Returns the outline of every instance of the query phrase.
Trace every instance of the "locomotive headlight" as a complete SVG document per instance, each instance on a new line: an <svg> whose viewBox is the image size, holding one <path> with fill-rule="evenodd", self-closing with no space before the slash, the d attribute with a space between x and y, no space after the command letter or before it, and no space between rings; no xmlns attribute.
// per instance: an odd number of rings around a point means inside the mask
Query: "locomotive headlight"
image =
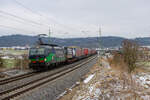
<svg viewBox="0 0 150 100"><path fill-rule="evenodd" d="M52 56L52 61L54 58L54 56Z"/></svg>
<svg viewBox="0 0 150 100"><path fill-rule="evenodd" d="M47 61L46 57L44 60L45 61Z"/></svg>

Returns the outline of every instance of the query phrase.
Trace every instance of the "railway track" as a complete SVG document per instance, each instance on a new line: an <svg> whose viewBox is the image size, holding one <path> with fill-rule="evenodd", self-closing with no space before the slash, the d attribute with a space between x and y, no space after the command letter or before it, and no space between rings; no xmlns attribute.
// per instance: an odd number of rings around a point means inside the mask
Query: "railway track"
<svg viewBox="0 0 150 100"><path fill-rule="evenodd" d="M25 74L19 75L12 77L7 78L2 80L0 80L0 85L2 85L15 81L28 77L32 76L36 74L35 72L29 72L31 73L27 73Z"/></svg>
<svg viewBox="0 0 150 100"><path fill-rule="evenodd" d="M86 64L90 61L96 58L96 56L92 57L94 56L91 57L84 62L82 62L82 63L75 66L71 68L66 69L68 70L65 69L60 71L56 73L50 74L39 79L35 80L23 85L10 89L0 92L0 99L3 100L8 100L12 98L17 97L17 96L29 91L34 89L35 88L40 87L42 85L52 81L69 73L72 72L77 69Z"/></svg>

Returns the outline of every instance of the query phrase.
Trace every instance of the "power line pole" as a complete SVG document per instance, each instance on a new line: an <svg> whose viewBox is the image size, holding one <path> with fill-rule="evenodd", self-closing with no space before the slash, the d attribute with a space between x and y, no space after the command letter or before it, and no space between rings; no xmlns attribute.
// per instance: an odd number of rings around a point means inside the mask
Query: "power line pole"
<svg viewBox="0 0 150 100"><path fill-rule="evenodd" d="M101 25L99 28L98 34L99 33L98 43L99 41L98 45L99 44L98 57L98 65L101 66L101 51L102 53L101 49L102 45L101 47Z"/></svg>
<svg viewBox="0 0 150 100"><path fill-rule="evenodd" d="M51 33L50 26L49 28L49 45L51 42L50 37Z"/></svg>
<svg viewBox="0 0 150 100"><path fill-rule="evenodd" d="M99 28L99 57L100 55L101 43L101 25Z"/></svg>

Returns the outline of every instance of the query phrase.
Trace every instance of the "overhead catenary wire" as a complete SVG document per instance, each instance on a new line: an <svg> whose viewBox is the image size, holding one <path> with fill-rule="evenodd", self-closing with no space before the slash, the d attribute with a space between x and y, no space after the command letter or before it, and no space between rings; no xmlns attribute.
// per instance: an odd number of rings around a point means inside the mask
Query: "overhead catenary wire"
<svg viewBox="0 0 150 100"><path fill-rule="evenodd" d="M0 25L0 27L9 29L17 31L22 31L30 33L36 33L32 31L33 32L29 32L26 30L13 27L12 26Z"/></svg>
<svg viewBox="0 0 150 100"><path fill-rule="evenodd" d="M27 23L26 20L22 19L20 21L20 17L12 15L11 16L8 12L8 15L7 13L3 13L0 9L0 15L1 19L2 17L9 20L18 22L19 23L23 24ZM7 28L15 30L19 31L17 30L22 31L27 31L27 30L15 28L11 26L1 25L0 27ZM37 25L37 24L33 24L31 23L29 24L33 26ZM43 27L38 24L38 28L37 26L38 30L40 26L41 27ZM41 29L45 28L44 30L47 28L45 27L44 27ZM36 33L41 33L39 32L33 32Z"/></svg>
<svg viewBox="0 0 150 100"><path fill-rule="evenodd" d="M22 24L27 24L27 22L20 20L19 20L15 18L10 17L6 15L0 14L0 17L5 19L10 20L14 22L16 22ZM28 22L28 26L29 25L37 28L42 27L38 25L38 26L34 24L29 23L31 24L29 24Z"/></svg>
<svg viewBox="0 0 150 100"><path fill-rule="evenodd" d="M41 17L42 17L44 16L39 13L31 9L20 2L16 0L11 0L13 1L17 4L25 9L33 14L37 15ZM49 24L44 23L44 25L50 26L49 25Z"/></svg>
<svg viewBox="0 0 150 100"><path fill-rule="evenodd" d="M27 23L30 25L34 26L38 26L39 29L39 27L43 27L42 30L44 27L44 31L45 29L48 30L49 26L52 26L52 23L51 25L47 23L43 23L45 22L41 23L37 22L30 19L19 16L11 12L12 13L2 10L0 10L0 16L6 19L8 19L12 21L16 21L16 22L24 24ZM16 0L11 0L15 2L16 2L16 3L24 8L29 11L36 15L38 15L40 17L45 18L45 19L54 21L56 24L56 25L63 26L63 27L71 30L73 29L65 25L61 24L56 20L51 18L48 16L45 17L45 16L33 10L21 3ZM10 27L8 28L13 29L16 30L14 29L19 30L13 27L7 26L7 28ZM5 14L6 17L4 17ZM21 31L20 28L19 31Z"/></svg>
<svg viewBox="0 0 150 100"><path fill-rule="evenodd" d="M22 3L17 1L18 0L11 0L13 1L17 4L21 6L27 10L35 14L38 14L39 16L43 16L40 14L39 14L23 4Z"/></svg>
<svg viewBox="0 0 150 100"><path fill-rule="evenodd" d="M10 16L14 18L20 19L20 20L34 24L41 26L44 24L38 23L36 22L25 18L21 17L18 16L4 11L0 10L0 13L6 15Z"/></svg>
<svg viewBox="0 0 150 100"><path fill-rule="evenodd" d="M26 6L22 3L16 0L11 0L13 1L17 4L25 9L30 12L38 16L43 18L47 19L49 18L45 17L41 14L37 12ZM45 24L49 26L49 24L46 24L45 22ZM53 21L54 21L54 20L53 19Z"/></svg>
<svg viewBox="0 0 150 100"><path fill-rule="evenodd" d="M50 20L54 22L56 23L54 24L56 24L63 27L68 29L71 30L77 30L78 32L78 30L73 28L69 26L67 26L58 22L58 21L47 16L44 16L44 15L37 12L26 6L22 3L20 1L14 0L13 0L14 2L24 8L32 13L37 15L48 20ZM48 24L47 24L48 26L50 25ZM79 32L80 32L80 31L79 30Z"/></svg>
<svg viewBox="0 0 150 100"><path fill-rule="evenodd" d="M31 20L27 19L18 16L19 16L0 10L0 16L6 19L10 19L11 21L15 21L19 23L22 23L22 24L28 23L28 25L36 26L39 29L39 27L42 27L43 24L41 24ZM7 28L9 27L9 28L14 29L14 28L9 26ZM22 29L24 32L25 30ZM19 29L19 30L21 30ZM4 17L5 16L5 17ZM13 20L12 19L13 19ZM30 24L29 24L30 23ZM3 25L4 26L4 25ZM38 26L38 27L37 26ZM47 26L48 27L48 26ZM6 28L6 27L5 28ZM37 32L36 33L37 33Z"/></svg>

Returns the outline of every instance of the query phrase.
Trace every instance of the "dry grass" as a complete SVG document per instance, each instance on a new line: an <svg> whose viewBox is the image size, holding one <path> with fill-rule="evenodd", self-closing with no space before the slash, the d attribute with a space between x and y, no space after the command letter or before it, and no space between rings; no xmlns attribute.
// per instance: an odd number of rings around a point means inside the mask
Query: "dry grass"
<svg viewBox="0 0 150 100"><path fill-rule="evenodd" d="M108 58L107 60L109 63L111 67L112 68L118 70L122 72L127 72L128 71L128 67L127 66L124 62L123 57L122 59L121 55L117 54L115 54L113 58Z"/></svg>
<svg viewBox="0 0 150 100"><path fill-rule="evenodd" d="M95 87L100 89L102 93L102 97L100 95L100 100L105 96L105 93L103 94L106 90L111 91L106 94L111 94L117 97L122 97L122 95L126 95L127 97L126 96L125 100L133 100L131 99L138 100L142 100L141 96L143 95L144 97L144 94L139 95L138 96L137 91L140 92L143 90L141 86L134 81L136 80L131 80L131 74L135 74L135 72L130 74L128 71L126 66L122 59L118 57L116 61L116 58L114 61L114 58L102 59L105 62L109 62L111 67L110 69L106 67L108 66L99 66L99 62L92 67L90 73L88 74L95 74L94 78L87 84L85 84L81 82L81 84L73 88L72 91L67 90L67 94L65 95L61 98L58 100L78 100L77 97L79 96L86 95L90 96L91 98L93 97L92 94L90 94L88 95L89 91L88 89L90 86L95 84ZM114 91L116 91L116 89L112 87L115 87L117 83L118 85L118 81L121 86L119 92L118 90L118 94ZM89 75L87 74L85 77L86 77ZM119 60L119 64L118 62ZM141 69L140 71L142 71Z"/></svg>
<svg viewBox="0 0 150 100"><path fill-rule="evenodd" d="M107 60L112 68L117 70L121 72L128 72L128 68L126 64L124 62L123 58L118 54L114 54L114 57L112 58L108 58ZM146 66L143 64L139 65L137 65L137 66L132 73L133 74L135 74L145 72L145 73L150 72L150 68Z"/></svg>
<svg viewBox="0 0 150 100"><path fill-rule="evenodd" d="M15 61L15 68L19 69L24 68L22 69L27 69L28 67L29 59L28 61L28 56L26 55L22 55L22 59L15 59L16 63Z"/></svg>

